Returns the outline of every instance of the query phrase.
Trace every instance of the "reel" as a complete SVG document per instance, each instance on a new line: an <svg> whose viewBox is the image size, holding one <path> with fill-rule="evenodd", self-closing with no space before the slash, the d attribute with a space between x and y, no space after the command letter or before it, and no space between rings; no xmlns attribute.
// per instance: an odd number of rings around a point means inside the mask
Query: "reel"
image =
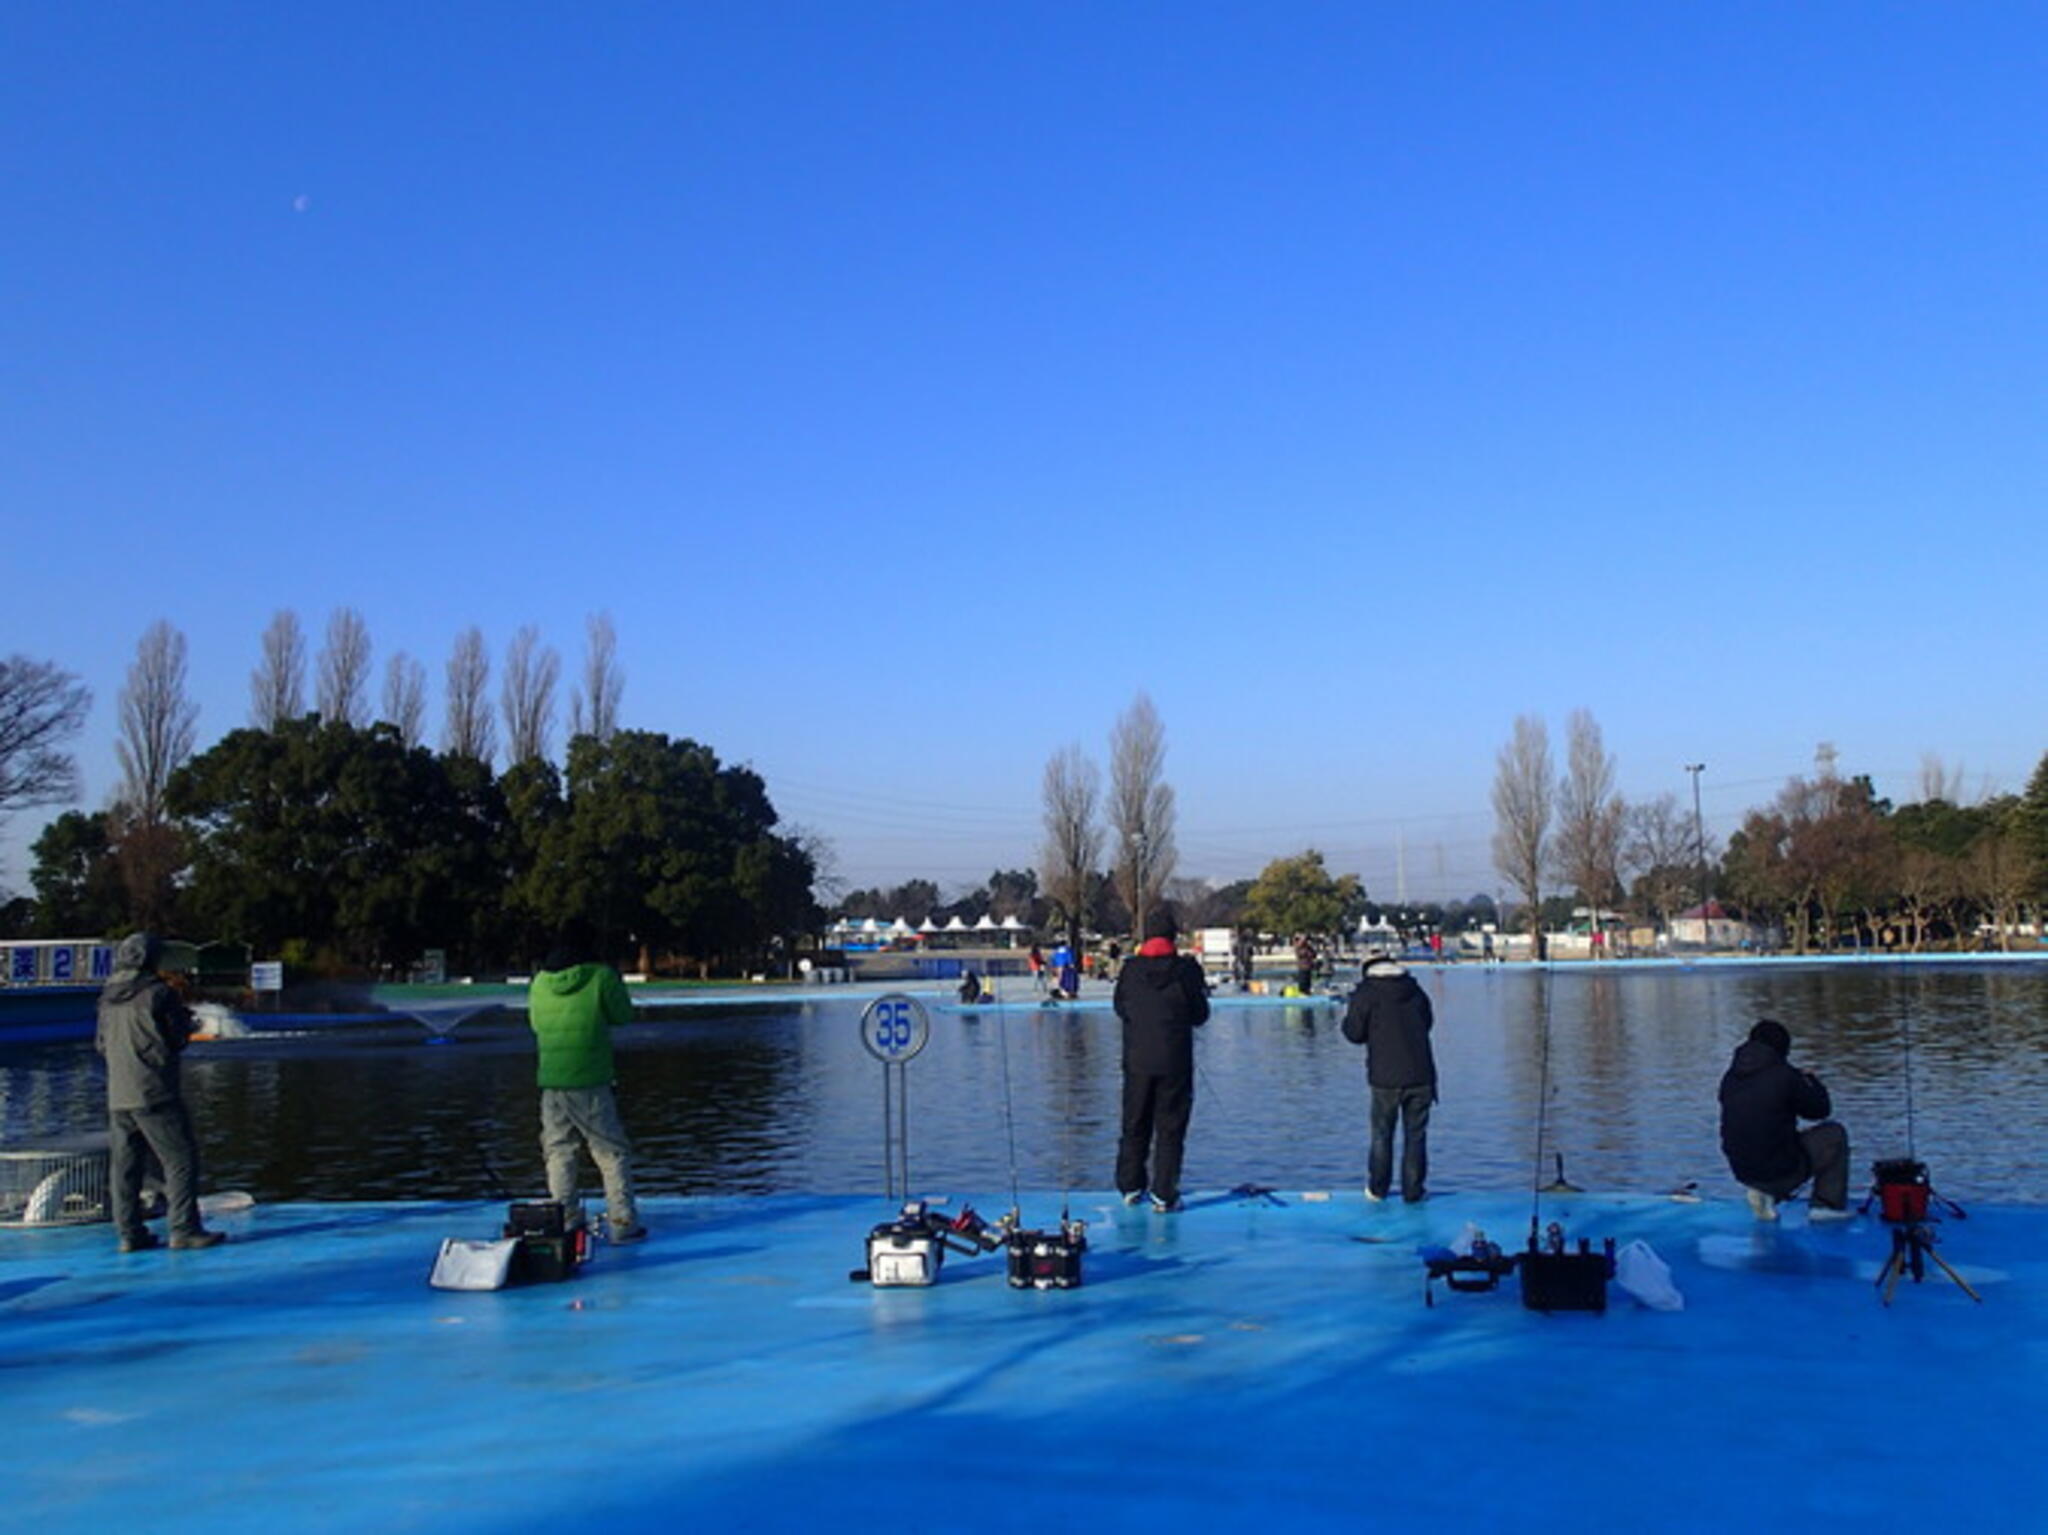
<svg viewBox="0 0 2048 1535"><path fill-rule="evenodd" d="M1004 1245L1015 1225L1014 1211L992 1226L968 1206L950 1220L932 1211L924 1199L906 1202L895 1220L873 1226L867 1240L867 1267L849 1271L849 1281L871 1283L877 1287L923 1287L936 1283L947 1250L971 1256L995 1251Z"/></svg>

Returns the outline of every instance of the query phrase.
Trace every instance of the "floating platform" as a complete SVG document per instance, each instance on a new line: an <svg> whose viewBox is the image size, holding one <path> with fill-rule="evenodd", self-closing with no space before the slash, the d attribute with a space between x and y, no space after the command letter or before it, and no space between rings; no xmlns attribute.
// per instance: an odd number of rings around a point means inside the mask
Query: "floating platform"
<svg viewBox="0 0 2048 1535"><path fill-rule="evenodd" d="M1084 991L1079 997L1059 1000L1028 993L1021 997L970 1003L942 1000L926 1004L939 1012L995 1017L1001 1014L1043 1016L1076 1011L1113 1011L1115 995L1106 989L1098 991ZM1267 1008L1320 1009L1341 1008L1348 1004L1348 996L1320 993L1287 995L1276 993L1242 993L1218 990L1209 997L1213 1008Z"/></svg>
<svg viewBox="0 0 2048 1535"><path fill-rule="evenodd" d="M1442 1527L1989 1529L2039 1528L2048 1472L2034 1436L2048 1412L2048 1208L1987 1206L1939 1227L1940 1250L1982 1302L1933 1268L1884 1305L1876 1283L1892 1230L1872 1215L1828 1226L1755 1222L1742 1204L1625 1196L1545 1196L1541 1212L1575 1236L1646 1241L1669 1266L1683 1310L1646 1310L1613 1285L1606 1314L1527 1311L1512 1276L1494 1293L1426 1292L1422 1249L1451 1243L1470 1222L1512 1252L1527 1239L1530 1196L1447 1192L1414 1207L1334 1195L1191 1192L1182 1214L1158 1215L1097 1192L1068 1198L1089 1240L1081 1289L1013 1290L1000 1256L948 1257L934 1287L882 1289L852 1281L870 1227L895 1213L880 1197L649 1198L644 1245L599 1248L574 1280L489 1293L437 1292L425 1283L442 1238L495 1236L500 1204L286 1204L213 1218L234 1240L211 1252L118 1254L109 1227L0 1232L0 1360L11 1454L6 1523L35 1531L782 1529L945 1522L965 1529ZM1021 1201L1026 1225L1051 1226L1063 1196L1041 1190ZM998 1214L1010 1199L987 1192L940 1207Z"/></svg>

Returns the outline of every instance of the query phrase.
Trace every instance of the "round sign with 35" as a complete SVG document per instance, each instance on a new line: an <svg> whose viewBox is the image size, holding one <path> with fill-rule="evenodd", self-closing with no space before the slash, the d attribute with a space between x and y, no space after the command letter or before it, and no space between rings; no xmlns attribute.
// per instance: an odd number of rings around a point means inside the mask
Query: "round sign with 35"
<svg viewBox="0 0 2048 1535"><path fill-rule="evenodd" d="M890 993L874 999L864 1010L862 1016L862 1040L869 1053L886 1063L901 1063L913 1057L923 1049L929 1037L929 1019L925 1008L917 999L906 994Z"/></svg>

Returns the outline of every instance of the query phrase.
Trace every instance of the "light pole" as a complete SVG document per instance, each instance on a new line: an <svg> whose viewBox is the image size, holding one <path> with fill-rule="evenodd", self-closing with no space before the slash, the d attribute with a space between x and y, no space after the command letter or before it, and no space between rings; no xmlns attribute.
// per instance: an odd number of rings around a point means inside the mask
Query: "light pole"
<svg viewBox="0 0 2048 1535"><path fill-rule="evenodd" d="M1691 775L1695 805L1696 847L1700 893L1700 903L1702 930L1702 947L1706 946L1709 930L1707 870L1704 847L1704 834L1700 792L1700 777L1705 767L1704 763L1685 764L1683 769Z"/></svg>

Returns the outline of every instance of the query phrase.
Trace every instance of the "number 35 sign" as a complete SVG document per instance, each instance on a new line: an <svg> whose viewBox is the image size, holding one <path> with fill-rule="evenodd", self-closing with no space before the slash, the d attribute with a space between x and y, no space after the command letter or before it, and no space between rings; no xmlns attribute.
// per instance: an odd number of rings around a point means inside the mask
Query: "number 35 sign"
<svg viewBox="0 0 2048 1535"><path fill-rule="evenodd" d="M929 1036L929 1016L920 1002L907 994L894 993L875 998L862 1013L862 1041L869 1053L886 1064L900 1064L915 1056L924 1048Z"/></svg>

